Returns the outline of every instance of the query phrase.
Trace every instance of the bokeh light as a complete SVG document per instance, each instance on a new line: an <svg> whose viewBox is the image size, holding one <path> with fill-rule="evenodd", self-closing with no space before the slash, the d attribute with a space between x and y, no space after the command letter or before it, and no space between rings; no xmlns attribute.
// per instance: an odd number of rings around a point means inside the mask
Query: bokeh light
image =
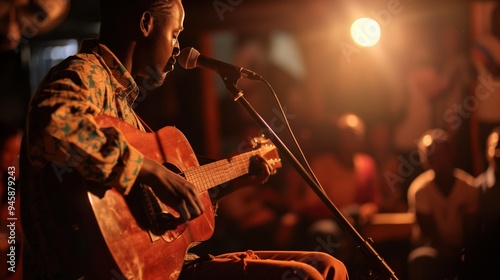
<svg viewBox="0 0 500 280"><path fill-rule="evenodd" d="M351 36L354 42L358 45L362 47L369 47L373 46L379 42L381 36L381 32L380 25L374 19L368 18L360 18L355 20L351 26Z"/></svg>

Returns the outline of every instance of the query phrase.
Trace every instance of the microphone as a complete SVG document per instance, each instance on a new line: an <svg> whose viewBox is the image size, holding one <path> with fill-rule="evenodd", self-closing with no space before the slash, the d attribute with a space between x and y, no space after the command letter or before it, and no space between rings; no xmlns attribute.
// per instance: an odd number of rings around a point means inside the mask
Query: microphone
<svg viewBox="0 0 500 280"><path fill-rule="evenodd" d="M245 78L253 80L259 80L263 78L256 73L250 70L230 64L211 58L205 56L200 54L197 50L191 47L188 47L181 50L177 60L182 67L186 69L191 69L197 67L207 68L213 70L217 72L223 76L236 76L241 78Z"/></svg>

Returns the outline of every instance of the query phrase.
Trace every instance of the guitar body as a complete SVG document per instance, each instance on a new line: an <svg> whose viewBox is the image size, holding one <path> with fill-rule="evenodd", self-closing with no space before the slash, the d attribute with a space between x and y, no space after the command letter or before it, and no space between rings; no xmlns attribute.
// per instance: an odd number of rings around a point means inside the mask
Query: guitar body
<svg viewBox="0 0 500 280"><path fill-rule="evenodd" d="M125 197L114 189L110 189L101 197L89 191L88 196L99 227L110 252L125 279L177 279L183 266L186 251L197 242L207 240L213 234L215 223L211 200L206 190L200 193L200 197L205 209L204 214L186 223L180 224L174 229L170 229L160 233L148 228L147 223L142 222L134 214L133 207ZM165 165L173 166L181 172L191 168L199 166L197 159L189 143L183 134L177 129L173 127L165 127L157 132L149 133L143 132L128 124L118 119L105 116L100 116L95 119L101 127L114 127L122 131L129 143L147 157ZM174 209L162 204L162 210L176 216L180 216ZM130 200L137 199L130 193Z"/></svg>

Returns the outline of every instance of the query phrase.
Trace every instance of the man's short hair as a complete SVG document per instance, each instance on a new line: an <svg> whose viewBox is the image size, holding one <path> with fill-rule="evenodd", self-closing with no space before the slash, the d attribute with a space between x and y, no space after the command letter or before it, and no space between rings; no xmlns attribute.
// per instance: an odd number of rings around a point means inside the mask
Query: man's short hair
<svg viewBox="0 0 500 280"><path fill-rule="evenodd" d="M112 23L119 24L116 20L123 16L123 21L130 20L128 17L140 14L145 11L149 11L153 14L162 14L166 15L170 14L173 8L176 4L180 4L182 0L101 0L100 3L101 24L105 24Z"/></svg>

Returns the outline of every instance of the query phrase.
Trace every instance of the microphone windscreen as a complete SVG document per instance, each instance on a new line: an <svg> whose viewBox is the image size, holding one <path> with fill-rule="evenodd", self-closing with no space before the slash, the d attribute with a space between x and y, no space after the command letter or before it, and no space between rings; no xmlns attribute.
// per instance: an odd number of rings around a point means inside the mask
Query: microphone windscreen
<svg viewBox="0 0 500 280"><path fill-rule="evenodd" d="M182 49L178 57L177 58L178 63L184 68L187 69L191 69L196 67L197 65L197 60L200 55L200 54L195 48L189 47L185 47L187 48Z"/></svg>

